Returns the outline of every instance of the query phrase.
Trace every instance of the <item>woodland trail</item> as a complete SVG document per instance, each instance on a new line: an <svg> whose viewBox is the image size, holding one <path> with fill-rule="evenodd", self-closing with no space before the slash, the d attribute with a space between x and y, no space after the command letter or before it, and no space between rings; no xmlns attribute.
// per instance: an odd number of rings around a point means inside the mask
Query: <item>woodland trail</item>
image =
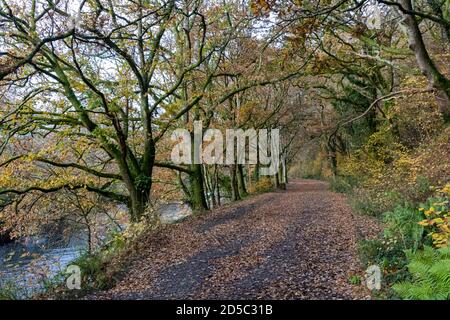
<svg viewBox="0 0 450 320"><path fill-rule="evenodd" d="M111 290L97 293L88 298L107 299L368 299L371 295L361 286L350 285L348 278L354 274L362 274L357 251L358 230L375 231L366 218L352 214L344 195L331 192L325 182L310 180L294 180L289 183L287 190L262 194L212 211L202 216L165 228L145 239L141 255L130 266L123 278Z"/></svg>

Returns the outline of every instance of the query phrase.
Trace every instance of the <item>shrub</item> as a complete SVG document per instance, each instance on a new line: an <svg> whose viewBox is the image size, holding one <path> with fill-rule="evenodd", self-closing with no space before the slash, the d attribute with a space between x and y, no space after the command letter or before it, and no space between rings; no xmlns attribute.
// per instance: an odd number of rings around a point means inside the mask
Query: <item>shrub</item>
<svg viewBox="0 0 450 320"><path fill-rule="evenodd" d="M427 246L423 250L414 252L409 250L406 254L409 262L408 269L412 276L412 280L398 283L393 286L393 288L400 298L405 299L432 300L450 300L450 248L448 247L436 250L431 247Z"/></svg>
<svg viewBox="0 0 450 320"><path fill-rule="evenodd" d="M122 271L126 262L133 256L135 250L139 250L141 239L145 233L155 230L158 226L152 223L144 217L140 222L132 223L122 232L116 231L109 234L104 245L93 252L86 252L69 264L79 266L81 273L81 291L75 291L67 290L64 285L68 275L62 272L51 279L47 279L44 284L46 291L39 297L46 298L50 297L67 299L78 298L92 291L108 289L113 285Z"/></svg>
<svg viewBox="0 0 450 320"><path fill-rule="evenodd" d="M380 238L376 239L364 240L360 243L360 252L362 260L365 266L376 265L380 267L383 271L383 283L389 286L397 281L402 280L408 277L406 266L407 263L405 254L400 245L395 240L389 239Z"/></svg>
<svg viewBox="0 0 450 320"><path fill-rule="evenodd" d="M369 198L367 197L363 197L365 198L358 197L360 198L352 198L351 200L351 204L354 210L361 214L372 216L376 216L380 215L382 211L378 205L371 202Z"/></svg>
<svg viewBox="0 0 450 320"><path fill-rule="evenodd" d="M356 188L351 195L350 202L353 208L358 212L362 214L373 216L377 217L381 215L385 212L391 210L397 205L399 205L405 202L405 199L393 191L381 191L376 189L372 189Z"/></svg>
<svg viewBox="0 0 450 320"><path fill-rule="evenodd" d="M448 202L447 198L440 198L436 199L429 199L427 204L418 209L423 212L425 216L425 219L419 222L420 225L425 227L431 237L433 241L433 245L438 248L443 247L448 247L450 239L450 212L447 206ZM447 194L445 195L450 195L450 183L440 192Z"/></svg>
<svg viewBox="0 0 450 320"><path fill-rule="evenodd" d="M432 191L431 188L431 184L428 178L424 176L420 175L416 177L416 179L414 187L412 191L412 195L415 199L420 200L428 196L429 196Z"/></svg>
<svg viewBox="0 0 450 320"><path fill-rule="evenodd" d="M412 205L406 204L402 206L397 206L394 210L383 215L383 219L386 224L386 228L384 230L384 238L392 239L398 242L404 250L409 249L417 250L422 241L423 235L423 228L418 224L421 219L421 217Z"/></svg>
<svg viewBox="0 0 450 320"><path fill-rule="evenodd" d="M73 264L80 267L82 277L82 281L83 289L103 289L107 288L110 283L110 281L105 270L105 263L103 254L98 253L96 254L86 254L73 261Z"/></svg>
<svg viewBox="0 0 450 320"><path fill-rule="evenodd" d="M132 247L132 244L138 240L146 231L156 228L154 224L148 224L147 220L143 219L142 221L130 224L124 232L115 232L109 235L109 239L104 246L92 254L86 253L71 263L77 265L81 270L83 289L87 291L94 290L102 290L108 288L113 284L115 275L121 270L120 257L127 254L128 248Z"/></svg>
<svg viewBox="0 0 450 320"><path fill-rule="evenodd" d="M360 250L363 261L366 266L373 265L377 265L384 270L384 282L388 285L403 280L408 279L409 275L407 268L407 259L405 250L409 249L416 250L423 245L423 229L418 223L421 219L421 217L416 209L412 205L405 203L404 205L398 206L392 211L383 214L383 220L385 224L385 228L383 232L377 239L366 240L360 243Z"/></svg>
<svg viewBox="0 0 450 320"><path fill-rule="evenodd" d="M269 177L263 177L248 189L252 193L262 193L271 191L274 189L274 185L273 180Z"/></svg>
<svg viewBox="0 0 450 320"><path fill-rule="evenodd" d="M13 283L9 281L0 284L0 300L18 300L20 295L20 289Z"/></svg>
<svg viewBox="0 0 450 320"><path fill-rule="evenodd" d="M351 193L357 182L356 181L352 176L337 176L339 177L332 178L330 181L330 189L335 192L342 193Z"/></svg>

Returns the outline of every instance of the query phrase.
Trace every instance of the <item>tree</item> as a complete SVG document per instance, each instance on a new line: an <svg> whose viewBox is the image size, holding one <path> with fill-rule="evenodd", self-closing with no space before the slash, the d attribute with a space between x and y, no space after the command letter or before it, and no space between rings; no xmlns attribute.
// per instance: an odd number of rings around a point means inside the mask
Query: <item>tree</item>
<svg viewBox="0 0 450 320"><path fill-rule="evenodd" d="M261 77L260 60L251 59L246 72L240 71L242 80L226 88L223 83L234 71L225 66L230 62L224 58L233 56L231 46L236 44L240 36L252 38L251 32L253 20L245 6L234 3L212 6L204 0L186 1L167 0L163 1L82 1L75 7L68 1L42 1L34 0L21 7L18 2L1 2L0 9L2 28L0 44L0 76L5 108L1 110L0 134L3 138L0 165L2 172L0 194L15 196L17 205L25 197L37 198L64 190L76 191L82 189L128 206L131 220L136 221L142 217L150 201L155 167L167 168L189 175L191 201L195 209L206 208L204 175L200 165L179 166L161 158L161 150L167 143L167 133L177 126L203 118L208 122L215 114L215 110L238 94L259 86L267 86L299 75L303 67L286 69L281 72L274 70ZM270 38L259 40L259 57L265 57L274 39ZM219 88L218 94L211 93L212 88Z"/></svg>
<svg viewBox="0 0 450 320"><path fill-rule="evenodd" d="M171 1L81 1L75 16L70 14L68 1L34 1L22 11L19 5L2 3L0 10L4 27L2 49L5 53L2 59L2 84L7 90L9 108L2 111L2 129L7 141L26 139L37 136L61 142L56 149L65 149L64 144L71 144L72 152L66 152L64 158L47 152L36 155L36 151L43 148L37 144L26 153L11 152L2 164L2 168L21 161L37 163L35 169L39 166L62 168L78 173L77 180L54 182L31 181L9 188L5 184L1 193L22 195L31 192L49 193L64 189L85 189L129 206L131 218L136 221L142 216L149 201L156 151L156 145L175 121L191 110L204 97L204 90L213 76L207 73L197 91L180 105L171 106L177 99L185 79L197 72L205 62L222 53L232 32L208 42L206 18L200 13L202 1L197 1L192 8L183 8L183 2ZM174 40L171 26L181 23L187 15L191 17L191 28L200 35L196 54L189 62L173 72L170 68L176 60L185 53ZM174 111L164 122L158 121L159 114L166 109ZM38 101L46 96L44 105ZM25 85L33 83L32 89Z"/></svg>
<svg viewBox="0 0 450 320"><path fill-rule="evenodd" d="M441 112L448 121L450 118L450 80L440 71L431 57L425 45L416 15L423 16L420 12L414 12L411 0L401 0L397 3L389 3L382 1L381 2L396 6L400 11L404 19L403 22L407 30L409 46L416 58L419 67L421 71L426 77L431 87L436 90L436 98ZM438 22L442 24L448 38L448 32L450 25L450 20L447 20L442 17L439 17ZM436 1L428 1L432 4L436 4ZM426 18L430 18L427 14Z"/></svg>

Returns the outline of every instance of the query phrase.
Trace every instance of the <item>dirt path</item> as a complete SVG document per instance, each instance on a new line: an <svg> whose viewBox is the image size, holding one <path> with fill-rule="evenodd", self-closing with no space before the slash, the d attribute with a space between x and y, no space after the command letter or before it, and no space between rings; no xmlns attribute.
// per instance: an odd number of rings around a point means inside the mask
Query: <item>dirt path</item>
<svg viewBox="0 0 450 320"><path fill-rule="evenodd" d="M123 279L111 290L97 294L91 298L112 299L355 299L368 298L368 293L363 288L349 284L348 276L361 272L357 252L357 226L360 222L355 221L343 195L330 192L324 182L309 180L296 180L288 184L288 190L264 194L215 210L202 216L164 229L146 239L142 256L133 263Z"/></svg>

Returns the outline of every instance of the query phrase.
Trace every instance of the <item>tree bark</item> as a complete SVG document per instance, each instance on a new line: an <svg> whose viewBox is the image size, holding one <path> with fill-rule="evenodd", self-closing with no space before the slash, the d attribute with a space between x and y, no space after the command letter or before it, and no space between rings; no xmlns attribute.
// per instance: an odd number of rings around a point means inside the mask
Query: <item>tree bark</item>
<svg viewBox="0 0 450 320"><path fill-rule="evenodd" d="M239 191L241 196L244 197L248 194L245 184L244 171L242 163L237 165L238 175L237 173L238 181Z"/></svg>
<svg viewBox="0 0 450 320"><path fill-rule="evenodd" d="M214 165L215 169L214 172L215 178L215 182L217 194L217 203L219 207L221 205L221 201L220 184L219 173L218 171L217 164Z"/></svg>
<svg viewBox="0 0 450 320"><path fill-rule="evenodd" d="M210 174L209 173L207 165L203 165L204 179L206 186L206 190L208 195L207 200L209 200L210 209L211 208L216 208L217 206L215 194L215 190L216 186Z"/></svg>
<svg viewBox="0 0 450 320"><path fill-rule="evenodd" d="M440 111L446 121L450 121L450 80L445 77L438 69L431 58L427 50L416 18L413 14L401 13L404 18L403 22L407 30L409 46L415 55L417 62L422 73L426 76L431 87L433 87L436 91L436 97L439 108ZM413 11L413 8L411 0L399 0L399 3L407 10Z"/></svg>
<svg viewBox="0 0 450 320"><path fill-rule="evenodd" d="M189 175L190 179L191 192L191 206L194 211L199 211L208 210L208 205L206 199L204 186L204 182L201 164L192 164L191 169L192 173Z"/></svg>
<svg viewBox="0 0 450 320"><path fill-rule="evenodd" d="M230 171L231 184L232 198L233 201L236 201L241 199L239 192L236 170L236 165L230 165L229 169Z"/></svg>
<svg viewBox="0 0 450 320"><path fill-rule="evenodd" d="M278 176L279 184L279 189L286 190L286 183L284 181L284 175L282 167L282 165L280 165L278 169L277 178Z"/></svg>
<svg viewBox="0 0 450 320"><path fill-rule="evenodd" d="M286 158L284 158L283 165L284 168L285 182L287 184L289 183L288 176L287 163Z"/></svg>
<svg viewBox="0 0 450 320"><path fill-rule="evenodd" d="M275 186L277 189L280 188L280 180L279 171L278 169L275 175Z"/></svg>

